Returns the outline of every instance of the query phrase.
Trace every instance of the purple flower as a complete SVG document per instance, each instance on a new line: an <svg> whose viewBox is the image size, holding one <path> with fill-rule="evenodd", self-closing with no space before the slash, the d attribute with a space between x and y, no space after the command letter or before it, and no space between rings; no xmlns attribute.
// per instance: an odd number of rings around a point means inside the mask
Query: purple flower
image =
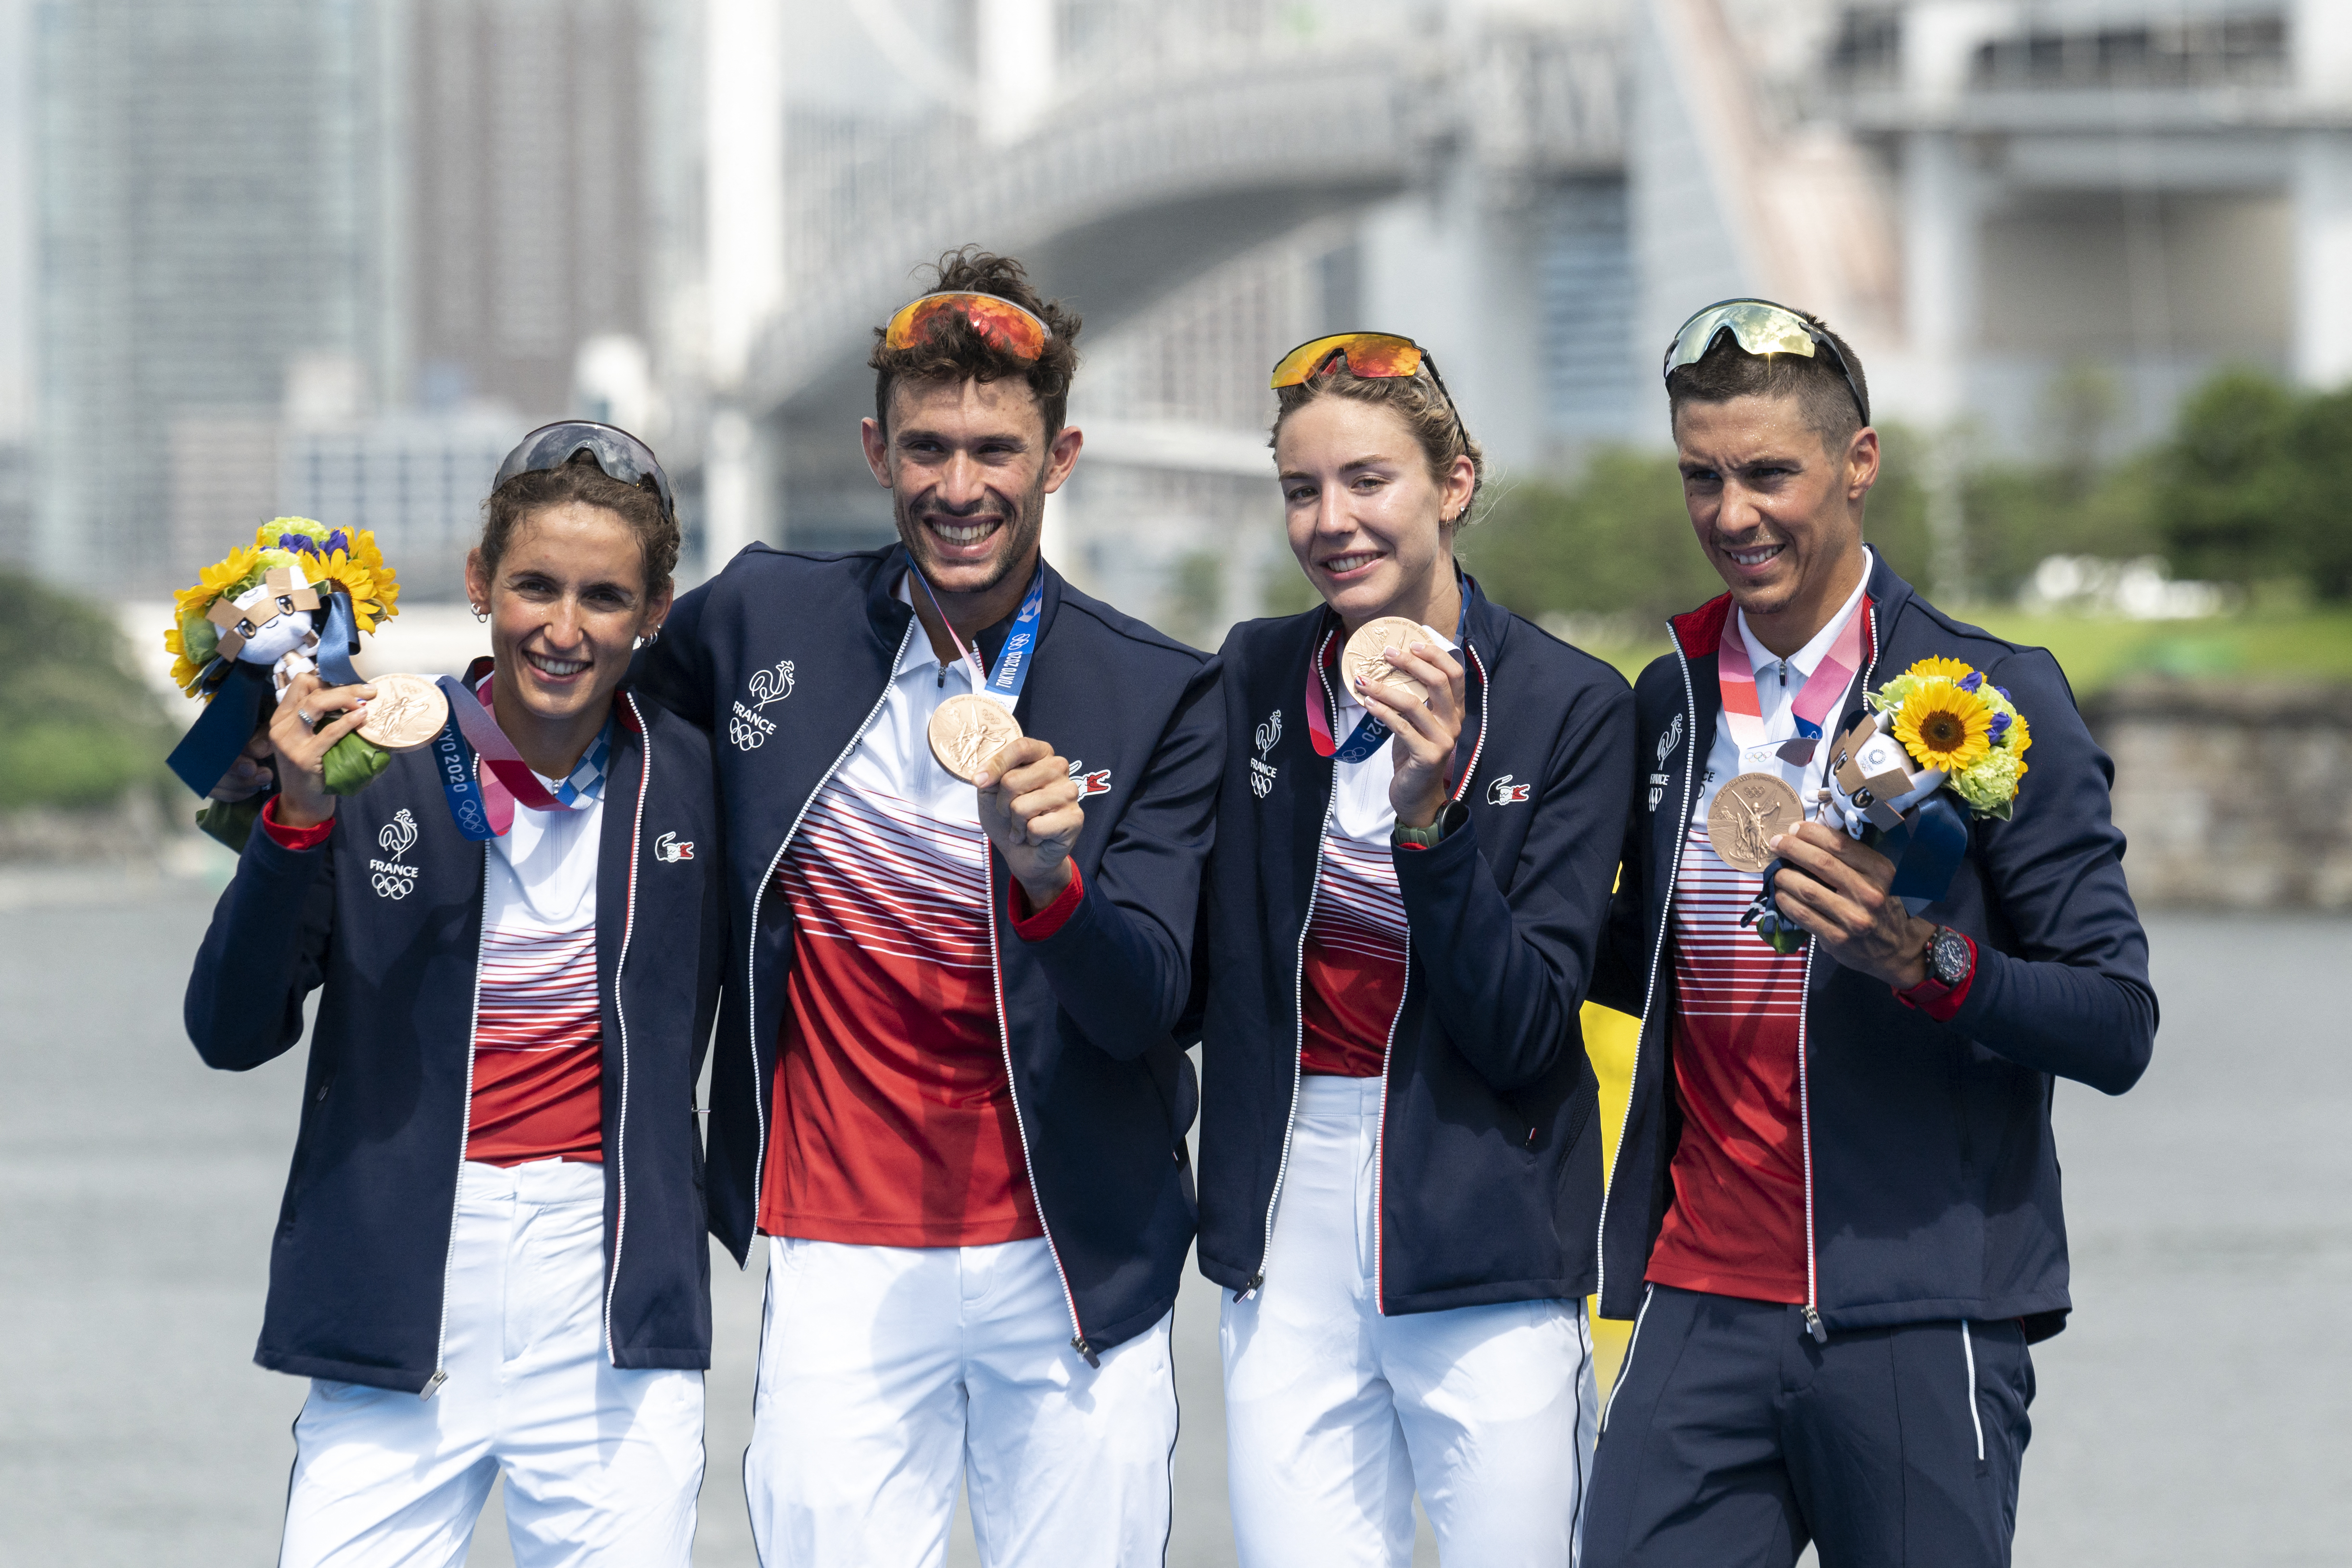
<svg viewBox="0 0 2352 1568"><path fill-rule="evenodd" d="M349 553L352 548L350 536L346 531L336 529L329 533L325 548L327 552L341 552Z"/></svg>
<svg viewBox="0 0 2352 1568"><path fill-rule="evenodd" d="M2004 700L2014 702L2008 689L1996 686L1994 689Z"/></svg>
<svg viewBox="0 0 2352 1568"><path fill-rule="evenodd" d="M307 535L290 531L281 533L278 542L278 548L301 553L316 555L320 552L318 543Z"/></svg>
<svg viewBox="0 0 2352 1568"><path fill-rule="evenodd" d="M1984 678L1982 672L1972 670L1957 683L1959 689L1975 693L1982 684Z"/></svg>
<svg viewBox="0 0 2352 1568"><path fill-rule="evenodd" d="M2011 715L2005 712L1996 712L1989 723L1989 739L1996 745L2000 744L2004 734L2011 723Z"/></svg>

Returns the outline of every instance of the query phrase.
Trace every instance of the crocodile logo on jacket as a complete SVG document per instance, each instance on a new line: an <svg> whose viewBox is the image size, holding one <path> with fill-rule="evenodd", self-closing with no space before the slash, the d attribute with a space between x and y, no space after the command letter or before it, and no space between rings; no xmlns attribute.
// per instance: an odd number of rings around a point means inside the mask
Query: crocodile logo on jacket
<svg viewBox="0 0 2352 1568"><path fill-rule="evenodd" d="M1517 784L1513 782L1513 775L1506 774L1493 782L1487 794L1488 804L1498 805L1528 803L1531 797L1532 784Z"/></svg>
<svg viewBox="0 0 2352 1568"><path fill-rule="evenodd" d="M1082 761L1073 761L1069 765L1068 775L1079 784L1081 799L1108 794L1111 788L1111 769L1104 769L1086 772Z"/></svg>

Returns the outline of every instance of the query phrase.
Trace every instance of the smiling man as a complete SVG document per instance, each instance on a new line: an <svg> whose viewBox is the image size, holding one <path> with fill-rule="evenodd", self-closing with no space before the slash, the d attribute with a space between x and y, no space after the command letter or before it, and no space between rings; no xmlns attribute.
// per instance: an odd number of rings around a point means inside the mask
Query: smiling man
<svg viewBox="0 0 2352 1568"><path fill-rule="evenodd" d="M967 1482L983 1562L993 1564L1158 1563L1167 1537L1175 1412L1168 1317L1195 1221L1185 1136L1198 1092L1171 1031L1191 990L1195 902L1223 757L1213 663L1070 587L1040 556L1042 509L1078 460L1082 434L1064 422L1078 319L1036 295L1017 261L967 250L942 258L936 287L877 330L875 415L863 423L865 456L896 510L897 544L850 555L747 549L711 583L682 598L646 668L656 694L717 734L737 944L711 1076L712 1228L740 1258L768 1236L770 1278L746 1482L761 1560L803 1568L941 1562L960 1479Z"/></svg>
<svg viewBox="0 0 2352 1568"><path fill-rule="evenodd" d="M1584 1544L1591 1568L1786 1568L1813 1541L1822 1565L2008 1563L2033 1380L2027 1344L2060 1331L2071 1306L2050 1104L2059 1077L2122 1093L2148 1063L2158 1010L2107 804L2111 768L2084 729L2054 660L1950 619L1916 595L1863 543L1864 509L1881 458L1860 361L1820 320L1763 301L1737 300L1695 314L1668 350L1666 384L1687 509L1697 542L1730 591L1670 623L1675 645L1635 685L1644 764L1593 998L1642 1016L1632 1096L1602 1211L1601 1311L1637 1325L1601 1426ZM1947 889L1934 900L1896 897L1889 858L1810 816L1839 735L1886 679L1931 657L1959 661L2007 692L2032 729L2032 762L2009 820L1976 819ZM1780 911L1807 940L1785 955L1743 923L1769 869Z"/></svg>

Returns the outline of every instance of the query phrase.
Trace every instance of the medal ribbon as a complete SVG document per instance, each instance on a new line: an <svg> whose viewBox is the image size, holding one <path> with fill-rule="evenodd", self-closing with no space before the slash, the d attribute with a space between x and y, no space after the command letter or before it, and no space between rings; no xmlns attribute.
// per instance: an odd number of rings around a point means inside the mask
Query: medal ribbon
<svg viewBox="0 0 2352 1568"><path fill-rule="evenodd" d="M566 809L589 791L565 784L569 799L547 790L499 727L488 705L488 686L471 690L457 678L444 675L436 681L448 701L450 718L433 744L451 817L468 839L480 840L501 836L510 829L517 804L537 810ZM478 784L466 759L467 746L482 759L482 775ZM593 747L590 762L597 762Z"/></svg>
<svg viewBox="0 0 2352 1568"><path fill-rule="evenodd" d="M996 671L992 677L980 665L976 644L966 645L923 574L910 566L911 570L972 673L974 691L998 701L1008 713L1014 710L1034 660L1034 649L1042 616L1044 587L1044 565L1041 559L997 659Z"/></svg>
<svg viewBox="0 0 2352 1568"><path fill-rule="evenodd" d="M1781 760L1801 764L1809 763L1823 733L1822 722L1842 700L1862 661L1863 637L1869 602L1866 595L1851 612L1830 649L1792 701L1797 737L1778 748ZM1767 730L1745 636L1737 625L1727 626L1718 649L1718 676L1723 721L1727 725L1744 766L1750 752L1768 744Z"/></svg>
<svg viewBox="0 0 2352 1568"><path fill-rule="evenodd" d="M1368 710L1343 742L1334 743L1331 716L1337 706L1328 678L1339 662L1339 626L1328 631L1309 668L1303 706L1307 718L1310 743L1318 755L1349 763L1364 761L1390 738L1391 731ZM1459 651L1466 626L1467 593L1463 595L1453 651Z"/></svg>

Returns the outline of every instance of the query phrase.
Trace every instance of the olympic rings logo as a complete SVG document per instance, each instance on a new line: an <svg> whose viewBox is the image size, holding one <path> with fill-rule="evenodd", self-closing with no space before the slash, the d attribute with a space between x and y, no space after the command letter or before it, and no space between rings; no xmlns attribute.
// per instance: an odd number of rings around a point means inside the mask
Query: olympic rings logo
<svg viewBox="0 0 2352 1568"><path fill-rule="evenodd" d="M748 751L757 749L764 744L766 733L742 716L730 717L729 731L730 740L740 750Z"/></svg>
<svg viewBox="0 0 2352 1568"><path fill-rule="evenodd" d="M413 891L415 884L411 879L393 875L379 871L372 875L371 885L380 897L394 900L403 900Z"/></svg>

